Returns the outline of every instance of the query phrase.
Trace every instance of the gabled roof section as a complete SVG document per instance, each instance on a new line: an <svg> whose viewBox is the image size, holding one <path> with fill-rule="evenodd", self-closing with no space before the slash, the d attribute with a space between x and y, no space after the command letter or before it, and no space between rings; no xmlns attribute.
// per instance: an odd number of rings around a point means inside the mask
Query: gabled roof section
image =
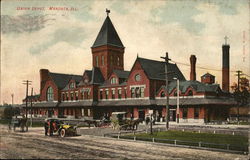
<svg viewBox="0 0 250 160"><path fill-rule="evenodd" d="M124 47L114 27L109 17L110 16L107 16L104 22L92 47L93 48L104 45L110 45L118 47L124 48Z"/></svg>
<svg viewBox="0 0 250 160"><path fill-rule="evenodd" d="M65 87L72 78L78 83L79 83L82 77L83 76L77 75L62 74L60 73L53 73L49 72L49 75L52 79L58 88L58 89L62 89L65 88Z"/></svg>
<svg viewBox="0 0 250 160"><path fill-rule="evenodd" d="M113 70L113 72L119 77L117 78L127 79L129 75L130 71L117 70Z"/></svg>
<svg viewBox="0 0 250 160"><path fill-rule="evenodd" d="M180 81L179 88L180 86L180 91L183 93L185 93L189 87L191 87L197 92L215 92L220 88L219 85L220 84L205 84L198 81ZM177 82L176 81L172 81L169 85L169 92L173 92L171 91L176 88L177 84L176 84Z"/></svg>
<svg viewBox="0 0 250 160"><path fill-rule="evenodd" d="M101 84L105 81L104 80L103 76L99 68L97 67L93 67L92 71L92 75L91 79L90 84Z"/></svg>
<svg viewBox="0 0 250 160"><path fill-rule="evenodd" d="M138 60L141 65L141 66L147 75L149 79L164 80L165 80L165 74L164 76L165 70L165 62L164 62L153 60L137 57L137 62ZM169 81L172 81L174 77L178 78L180 81L184 81L186 80L182 73L179 69L177 65L175 64L169 63L168 66L168 72L171 72L167 75L169 76Z"/></svg>
<svg viewBox="0 0 250 160"><path fill-rule="evenodd" d="M201 76L202 77L215 77L215 76L209 73L207 73Z"/></svg>

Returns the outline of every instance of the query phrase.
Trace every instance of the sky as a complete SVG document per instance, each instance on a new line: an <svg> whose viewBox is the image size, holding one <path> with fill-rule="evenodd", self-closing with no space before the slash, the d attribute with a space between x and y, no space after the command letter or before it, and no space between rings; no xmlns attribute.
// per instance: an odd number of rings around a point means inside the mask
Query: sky
<svg viewBox="0 0 250 160"><path fill-rule="evenodd" d="M189 80L190 68L190 55L194 54L197 58L196 68L197 78L200 82L200 77L207 72L216 76L215 82L221 85L222 53L222 46L225 42L224 36L228 37L227 43L230 43L230 83L236 82L235 70L240 70L249 76L250 74L249 37L250 27L250 0L206 0L202 1L194 0L105 0L98 1L82 0L45 0L41 1L37 0L1 0L1 90L0 104L4 103L11 103L11 94L15 94L13 99L15 104L21 103L26 93L26 87L23 83L23 79L32 81L29 87L29 95L33 87L34 93L39 94L40 88L40 79L39 70L43 68L52 72L61 73L82 75L85 69L92 69L92 59L91 48L102 25L107 15L105 11L107 7L111 11L109 15L125 48L124 62L125 70L130 70L137 56L161 61L161 58L167 51L172 61L176 63L183 73L186 79Z"/></svg>

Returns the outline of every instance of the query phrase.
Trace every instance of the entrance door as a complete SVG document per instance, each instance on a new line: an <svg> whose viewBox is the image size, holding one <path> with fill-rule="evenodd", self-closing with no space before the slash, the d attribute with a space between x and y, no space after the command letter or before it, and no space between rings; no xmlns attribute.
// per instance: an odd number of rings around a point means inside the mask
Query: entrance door
<svg viewBox="0 0 250 160"><path fill-rule="evenodd" d="M145 118L145 111L143 110L139 110L139 119L143 120L144 122Z"/></svg>
<svg viewBox="0 0 250 160"><path fill-rule="evenodd" d="M176 121L176 110L170 110L170 121Z"/></svg>

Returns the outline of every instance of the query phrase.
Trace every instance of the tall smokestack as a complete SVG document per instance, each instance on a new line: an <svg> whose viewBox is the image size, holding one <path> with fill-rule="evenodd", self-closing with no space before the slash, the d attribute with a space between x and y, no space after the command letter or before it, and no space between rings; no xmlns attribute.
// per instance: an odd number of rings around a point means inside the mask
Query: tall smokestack
<svg viewBox="0 0 250 160"><path fill-rule="evenodd" d="M225 37L225 44L222 45L222 55L223 53L222 62L222 90L229 92L229 86L230 82L229 75L230 68L229 59L230 55L229 54L230 45L228 44L227 43L227 37Z"/></svg>
<svg viewBox="0 0 250 160"><path fill-rule="evenodd" d="M191 80L195 81L196 79L196 56L195 55L191 55L190 58L190 64L191 68L190 73L190 80Z"/></svg>

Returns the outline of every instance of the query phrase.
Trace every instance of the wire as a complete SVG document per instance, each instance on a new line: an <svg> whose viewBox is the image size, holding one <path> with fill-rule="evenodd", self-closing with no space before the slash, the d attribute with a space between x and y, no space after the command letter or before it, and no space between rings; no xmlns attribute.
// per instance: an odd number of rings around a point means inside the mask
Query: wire
<svg viewBox="0 0 250 160"><path fill-rule="evenodd" d="M214 69L201 66L196 66L196 68L207 70L219 71L223 71L220 69ZM171 60L169 61L171 61L178 64L188 66L190 66L190 64L179 62ZM234 70L230 70L230 72L237 72Z"/></svg>

